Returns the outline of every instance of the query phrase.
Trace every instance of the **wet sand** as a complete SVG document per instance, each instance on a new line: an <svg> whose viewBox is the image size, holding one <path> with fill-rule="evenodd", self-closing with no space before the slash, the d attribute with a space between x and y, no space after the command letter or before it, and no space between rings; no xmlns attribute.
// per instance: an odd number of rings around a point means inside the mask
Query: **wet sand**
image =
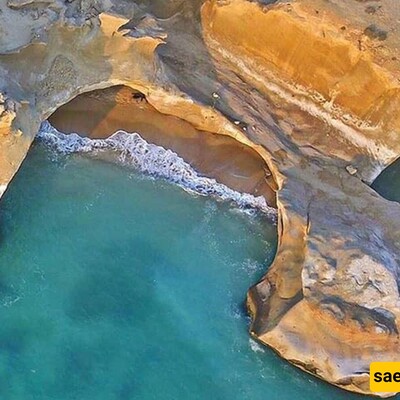
<svg viewBox="0 0 400 400"><path fill-rule="evenodd" d="M128 132L137 132L148 142L173 150L188 162L199 172L208 177L213 178L235 190L265 197L269 205L276 207L274 184L267 167L261 157L252 149L229 137L197 130L189 123L178 118L160 113L143 98L141 98L130 88L120 86L102 90L94 91L77 97L57 110L49 119L53 126L65 133L75 133L92 138L106 138L118 130L124 130Z"/></svg>

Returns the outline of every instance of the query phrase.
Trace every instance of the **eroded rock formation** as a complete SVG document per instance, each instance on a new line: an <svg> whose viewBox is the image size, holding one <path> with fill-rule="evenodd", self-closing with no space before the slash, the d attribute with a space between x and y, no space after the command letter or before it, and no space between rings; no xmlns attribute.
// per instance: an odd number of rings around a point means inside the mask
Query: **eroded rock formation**
<svg viewBox="0 0 400 400"><path fill-rule="evenodd" d="M75 133L93 138L104 138L121 129L127 132L138 132L146 141L171 150L178 154L201 174L226 185L232 189L264 197L271 206L276 207L275 183L263 159L251 148L226 135L220 135L195 129L191 124L179 118L162 114L149 104L143 94L123 86L118 86L82 94L58 109L49 119L52 125L64 133Z"/></svg>
<svg viewBox="0 0 400 400"><path fill-rule="evenodd" d="M0 0L0 53L0 191L4 190L24 158L40 123L60 107L80 94L122 84L144 94L149 105L160 113L178 118L198 131L229 136L255 150L267 164L277 190L279 246L275 261L263 279L248 292L248 304L253 317L251 334L297 366L342 388L369 394L369 362L381 360L399 360L400 301L399 296L400 205L381 198L368 185L382 169L400 155L399 82L400 62L396 53L400 40L398 21L400 13L396 0L382 0L377 2L304 0L294 2L233 0L183 0L130 1L74 0L70 1Z"/></svg>

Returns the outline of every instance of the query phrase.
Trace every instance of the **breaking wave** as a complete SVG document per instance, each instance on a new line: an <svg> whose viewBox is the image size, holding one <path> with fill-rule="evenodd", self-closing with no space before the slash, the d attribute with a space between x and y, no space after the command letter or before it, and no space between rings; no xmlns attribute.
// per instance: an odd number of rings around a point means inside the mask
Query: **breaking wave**
<svg viewBox="0 0 400 400"><path fill-rule="evenodd" d="M174 152L147 142L138 133L130 133L120 130L105 139L92 139L74 134L64 134L53 127L49 122L44 121L36 138L47 146L61 154L84 153L95 153L110 151L118 153L117 163L130 166L152 176L163 178L178 185L186 191L206 196L212 196L224 201L233 201L242 209L251 211L258 210L265 214L271 219L275 221L276 217L276 210L268 206L263 196L257 197L247 193L240 193L213 179L201 176L186 162Z"/></svg>
<svg viewBox="0 0 400 400"><path fill-rule="evenodd" d="M252 339L250 337L249 340L249 344L252 351L256 353L265 353L265 349L258 343Z"/></svg>

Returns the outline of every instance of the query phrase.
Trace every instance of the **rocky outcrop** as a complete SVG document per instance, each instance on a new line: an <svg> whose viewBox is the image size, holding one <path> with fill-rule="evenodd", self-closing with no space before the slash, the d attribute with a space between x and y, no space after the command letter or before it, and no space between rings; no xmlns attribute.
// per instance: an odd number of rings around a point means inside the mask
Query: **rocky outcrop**
<svg viewBox="0 0 400 400"><path fill-rule="evenodd" d="M347 149L347 153L360 152L362 148L368 148L368 163L375 161L389 163L395 159L400 148L397 137L400 127L400 122L397 115L393 115L400 98L400 84L398 80L398 64L395 49L381 45L377 46L363 32L349 26L348 16L337 21L338 17L334 18L331 9L327 10L325 2L298 2L291 4L286 3L264 8L253 2L233 0L223 5L213 1L207 1L202 9L203 32L207 44L216 58L223 59L238 74L250 84L266 94L273 93L284 101L292 103L329 124L344 136L354 150ZM364 165L360 170L361 177L369 182L376 175ZM348 14L357 12L349 4ZM385 68L390 61L390 68Z"/></svg>
<svg viewBox="0 0 400 400"><path fill-rule="evenodd" d="M256 151L266 163L277 189L279 247L274 263L261 281L248 291L248 305L253 317L251 334L297 366L342 388L369 394L369 365L371 361L399 359L400 298L398 293L400 241L397 225L400 220L400 205L383 199L367 186L381 170L400 155L398 136L400 128L399 117L393 113L399 103L399 61L395 55L399 42L398 11L393 0L381 0L377 6L355 1L300 0L296 2L251 2L246 0L168 1L163 0L135 3L128 1L48 1L1 1L0 27L8 33L0 38L0 90L4 95L0 119L0 191L4 190L21 163L41 121L79 94L122 84L144 94L148 103L159 113L179 118L199 131L229 136Z"/></svg>
<svg viewBox="0 0 400 400"><path fill-rule="evenodd" d="M368 36L373 40L375 36L361 34L355 43L347 26L329 19L329 14L321 8L310 11L303 3L284 4L270 8L261 8L256 2L240 1L232 1L220 7L217 2L207 1L202 10L204 33L208 44L218 49L219 53L228 60L240 59L242 63L232 63L241 74L248 73L265 81L272 81L282 89L296 97L301 95L310 100L314 106L314 112L321 116L326 113L332 118L341 120L347 125L359 128L366 137L373 139L377 131L386 133L383 142L390 142L389 135L399 129L400 125L394 121L388 107L400 100L400 85L396 75L391 73L377 62L373 53L368 50ZM372 29L369 25L364 33ZM395 57L394 49L390 54Z"/></svg>
<svg viewBox="0 0 400 400"><path fill-rule="evenodd" d="M214 56L225 68L234 70L249 85L253 85L265 96L273 96L275 105L285 100L325 121L331 129L324 127L312 139L313 152L307 156L301 150L288 147L283 137L275 136L271 143L260 134L253 137L268 148L286 149L285 157L272 155L272 164L278 166L279 176L278 206L280 213L279 248L275 261L263 280L248 292L248 305L253 316L252 335L301 368L346 389L364 393L369 393L369 363L375 360L397 360L399 344L398 240L395 225L399 217L400 207L381 198L360 180L371 181L383 165L397 158L399 124L390 116L399 88L395 75L381 65L371 51L358 49L325 14L323 23L314 14L304 19L307 3L285 4L262 10L257 4L238 0L223 5L210 1L205 3L202 14L206 42ZM300 147L308 141L291 134L290 141ZM346 154L334 154L329 148L341 147L346 142ZM258 109L263 102L260 97L252 103Z"/></svg>

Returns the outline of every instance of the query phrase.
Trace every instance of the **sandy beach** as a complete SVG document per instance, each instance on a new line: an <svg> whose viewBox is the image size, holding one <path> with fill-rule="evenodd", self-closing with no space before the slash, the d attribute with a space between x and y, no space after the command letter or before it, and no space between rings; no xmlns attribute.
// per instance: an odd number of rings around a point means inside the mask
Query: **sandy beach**
<svg viewBox="0 0 400 400"><path fill-rule="evenodd" d="M233 189L255 195L263 195L270 206L276 206L274 190L270 187L274 184L265 177L269 174L267 167L261 157L252 149L229 137L196 130L191 124L176 117L165 115L159 112L130 88L120 86L88 93L79 96L57 110L49 119L53 126L65 133L75 133L92 138L106 138L118 130L124 130L128 132L137 132L147 141L174 151L193 166L197 171L224 184Z"/></svg>

